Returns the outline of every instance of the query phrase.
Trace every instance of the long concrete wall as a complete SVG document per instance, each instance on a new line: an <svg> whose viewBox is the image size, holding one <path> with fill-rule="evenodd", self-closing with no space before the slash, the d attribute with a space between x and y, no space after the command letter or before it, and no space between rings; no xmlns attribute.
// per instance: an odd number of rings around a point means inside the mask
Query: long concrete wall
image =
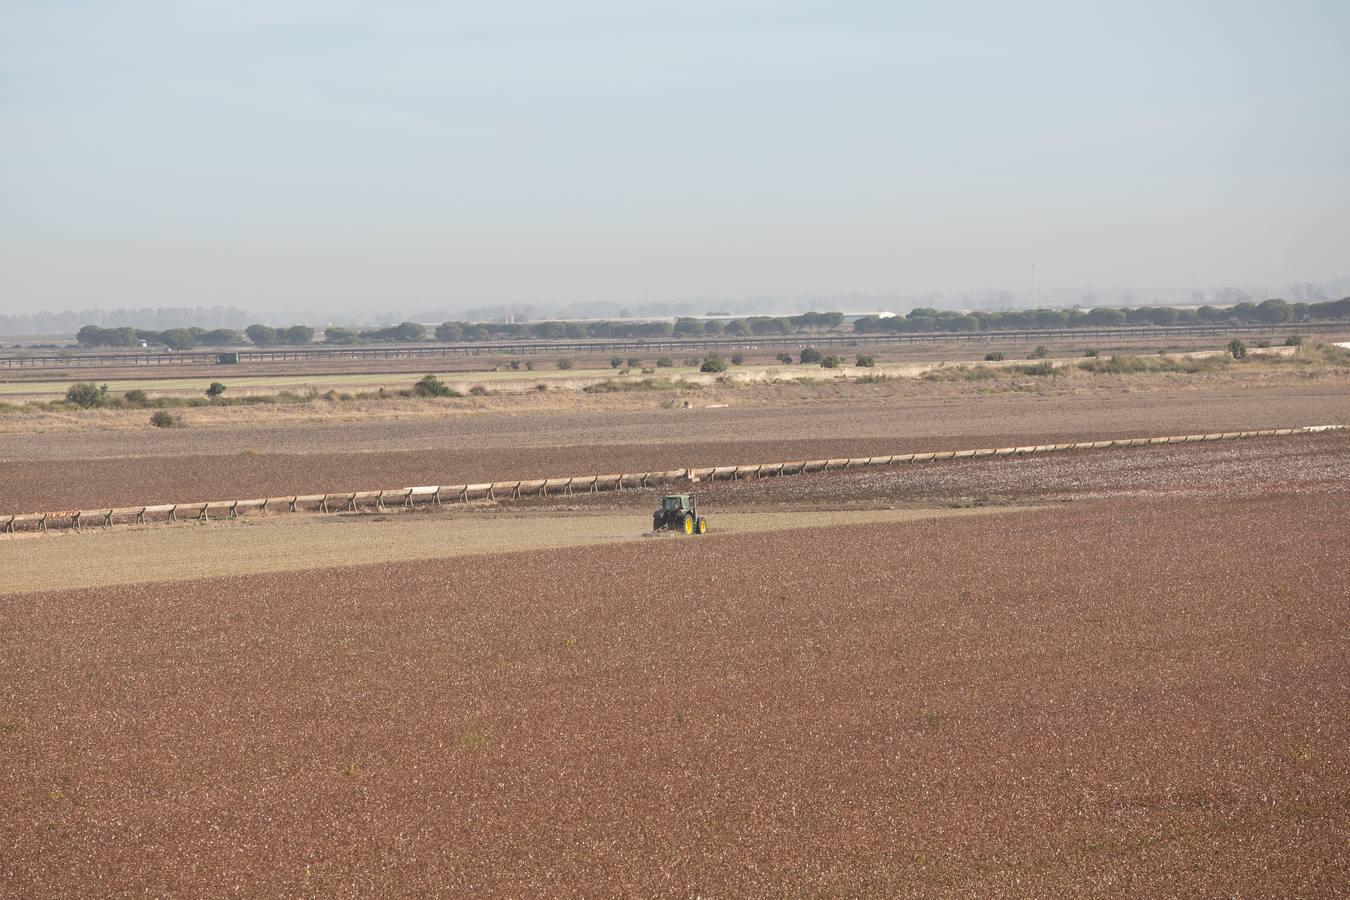
<svg viewBox="0 0 1350 900"><path fill-rule="evenodd" d="M55 511L0 516L0 534L127 524L167 523L192 520L199 521L263 513L380 511L474 501L572 495L645 488L669 483L748 479L973 458L1022 456L1058 452L1111 449L1311 434L1345 430L1346 425L1324 425L1265 430L1090 441L1084 442L900 454L868 457L824 459L680 469L666 471L573 476L543 479L410 487L394 489L125 507Z"/></svg>

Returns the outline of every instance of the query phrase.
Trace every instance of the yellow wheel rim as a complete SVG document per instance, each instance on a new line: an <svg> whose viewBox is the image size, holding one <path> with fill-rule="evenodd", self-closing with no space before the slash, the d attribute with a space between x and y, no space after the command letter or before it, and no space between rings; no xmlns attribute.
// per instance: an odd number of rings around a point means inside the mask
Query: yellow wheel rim
<svg viewBox="0 0 1350 900"><path fill-rule="evenodd" d="M686 518L684 521L684 530L686 534L692 534L694 527L694 521L690 518Z"/></svg>
<svg viewBox="0 0 1350 900"><path fill-rule="evenodd" d="M698 533L703 534L707 532L707 525L705 521L700 521L698 524Z"/></svg>

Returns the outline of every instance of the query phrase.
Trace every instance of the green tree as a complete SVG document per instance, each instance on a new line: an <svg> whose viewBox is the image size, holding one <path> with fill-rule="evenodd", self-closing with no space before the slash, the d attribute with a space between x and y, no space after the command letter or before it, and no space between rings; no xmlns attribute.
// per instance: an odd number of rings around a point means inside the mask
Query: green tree
<svg viewBox="0 0 1350 900"><path fill-rule="evenodd" d="M226 385L217 381L213 381L206 389L205 394L208 398L213 400L223 394L227 389Z"/></svg>
<svg viewBox="0 0 1350 900"><path fill-rule="evenodd" d="M1241 340L1233 339L1227 346L1227 353L1234 359L1245 359L1248 354L1248 348Z"/></svg>
<svg viewBox="0 0 1350 900"><path fill-rule="evenodd" d="M709 354L702 362L700 366L700 371L706 373L718 373L726 371L727 367L726 363L719 355L713 354Z"/></svg>
<svg viewBox="0 0 1350 900"><path fill-rule="evenodd" d="M106 384L100 386L90 382L82 382L71 385L66 392L66 400L82 408L95 408L104 406L107 401L107 395L108 389Z"/></svg>
<svg viewBox="0 0 1350 900"><path fill-rule="evenodd" d="M454 342L461 341L464 336L464 328L461 323L454 321L445 321L435 329L435 336L438 340L446 342Z"/></svg>
<svg viewBox="0 0 1350 900"><path fill-rule="evenodd" d="M245 334L252 343L258 346L266 346L278 343L278 333L276 329L270 326L259 324L254 324L248 326L245 330Z"/></svg>
<svg viewBox="0 0 1350 900"><path fill-rule="evenodd" d="M296 345L306 345L312 342L315 332L313 328L303 325L293 325L283 331L285 343Z"/></svg>
<svg viewBox="0 0 1350 900"><path fill-rule="evenodd" d="M812 347L808 347L801 350L799 359L801 364L820 363L823 357L819 351Z"/></svg>

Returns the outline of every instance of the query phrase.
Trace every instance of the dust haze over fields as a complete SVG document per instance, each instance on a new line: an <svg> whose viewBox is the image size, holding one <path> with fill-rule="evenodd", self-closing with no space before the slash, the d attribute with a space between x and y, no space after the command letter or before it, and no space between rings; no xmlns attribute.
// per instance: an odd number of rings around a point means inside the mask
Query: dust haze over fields
<svg viewBox="0 0 1350 900"><path fill-rule="evenodd" d="M279 316L353 318L378 310L453 312L497 304L649 303L694 298L881 296L991 288L1029 294L1035 263L1043 292L1063 286L1283 285L1343 277L1350 224L1347 103L1350 83L1341 63L1350 17L1342 2L1133 4L1111 9L1056 2L1028 6L796 2L403 4L395 9L300 1L262 6L207 2L56 5L8 2L0 20L0 315L87 308L226 305Z"/></svg>

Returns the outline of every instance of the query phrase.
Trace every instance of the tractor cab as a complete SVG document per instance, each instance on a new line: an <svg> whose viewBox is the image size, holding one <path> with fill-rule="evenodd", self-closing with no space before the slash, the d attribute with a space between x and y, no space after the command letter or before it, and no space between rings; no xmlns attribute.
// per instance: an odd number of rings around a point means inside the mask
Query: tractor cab
<svg viewBox="0 0 1350 900"><path fill-rule="evenodd" d="M653 531L672 530L681 531L686 534L703 534L707 532L708 525L705 519L698 515L696 501L690 493L664 496L660 507L653 515Z"/></svg>

